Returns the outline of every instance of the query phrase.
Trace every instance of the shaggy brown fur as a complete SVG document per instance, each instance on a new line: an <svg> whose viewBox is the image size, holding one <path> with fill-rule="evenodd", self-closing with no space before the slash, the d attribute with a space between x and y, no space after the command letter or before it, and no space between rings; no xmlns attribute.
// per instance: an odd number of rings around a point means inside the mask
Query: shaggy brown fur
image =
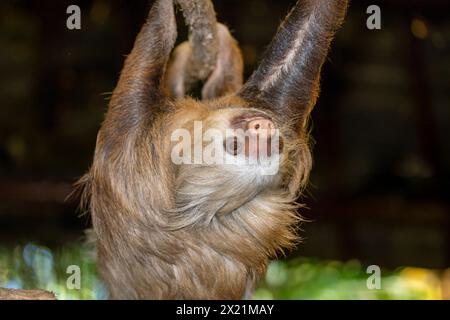
<svg viewBox="0 0 450 320"><path fill-rule="evenodd" d="M112 298L145 299L238 299L249 296L258 280L265 272L268 262L293 247L297 239L296 228L300 219L296 211L298 205L294 202L307 181L312 162L308 144L306 120L317 98L319 76L333 33L344 19L347 0L300 0L282 24L260 67L238 93L206 101L182 98L173 99L165 88L165 69L177 35L172 0L157 0L136 40L133 50L127 58L104 121L98 135L94 161L90 171L80 182L84 187L85 200L91 212L98 254L98 267ZM231 126L233 119L250 112L257 112L272 120L281 133L284 143L278 175L262 176L254 168L244 167L231 169L220 165L176 165L170 160L173 144L170 140L171 133L180 127L192 131L193 121L201 121L205 127L223 130Z"/></svg>

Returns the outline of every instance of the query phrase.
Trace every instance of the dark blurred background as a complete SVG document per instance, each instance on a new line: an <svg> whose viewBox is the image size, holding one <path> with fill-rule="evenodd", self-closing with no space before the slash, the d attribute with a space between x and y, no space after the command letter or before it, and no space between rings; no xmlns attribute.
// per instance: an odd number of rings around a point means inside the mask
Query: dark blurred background
<svg viewBox="0 0 450 320"><path fill-rule="evenodd" d="M406 265L434 268L450 267L450 145L448 141L450 124L450 2L446 0L410 0L364 1L353 0L345 27L339 32L323 72L321 97L312 115L315 163L310 186L303 200L310 207L301 213L313 222L303 225L304 242L294 254L341 260L356 258L364 262L390 267ZM0 7L0 246L35 240L52 248L80 240L89 223L88 215L80 217L75 200L65 201L74 183L89 167L94 151L96 134L126 54L131 50L134 39L145 19L150 3L145 0L38 1L2 0ZM293 4L294 0L214 0L219 20L230 26L243 51L247 77L255 67L281 20ZM71 4L80 5L82 15L82 30L66 29L66 8ZM371 3L381 6L382 30L366 29L366 9ZM179 14L180 42L187 35Z"/></svg>

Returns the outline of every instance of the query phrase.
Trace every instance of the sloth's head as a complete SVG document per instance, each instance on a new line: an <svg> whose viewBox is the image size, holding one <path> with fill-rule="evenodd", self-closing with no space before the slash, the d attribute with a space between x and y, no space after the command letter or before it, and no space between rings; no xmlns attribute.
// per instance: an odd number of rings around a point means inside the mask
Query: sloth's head
<svg viewBox="0 0 450 320"><path fill-rule="evenodd" d="M169 161L174 173L174 204L169 212L173 212L171 224L180 228L192 224L210 223L214 217L230 213L250 201L262 192L273 190L288 189L293 176L298 177L297 186L301 185L300 181L305 181L309 172L311 161L306 138L303 140L270 111L257 108L238 96L232 95L211 101L201 102L188 99L175 101L173 114L167 118L170 125L164 137L163 152L166 157L170 157ZM183 222L174 222L181 218ZM192 215L194 209L198 214Z"/></svg>

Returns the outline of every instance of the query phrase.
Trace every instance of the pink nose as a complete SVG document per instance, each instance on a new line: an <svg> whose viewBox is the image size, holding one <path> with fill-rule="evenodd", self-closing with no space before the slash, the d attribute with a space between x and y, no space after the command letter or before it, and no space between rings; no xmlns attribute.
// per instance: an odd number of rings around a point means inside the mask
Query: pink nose
<svg viewBox="0 0 450 320"><path fill-rule="evenodd" d="M247 123L248 127L249 133L253 135L257 135L265 137L271 137L274 135L275 131L275 127L272 121L268 119L262 118L257 118Z"/></svg>

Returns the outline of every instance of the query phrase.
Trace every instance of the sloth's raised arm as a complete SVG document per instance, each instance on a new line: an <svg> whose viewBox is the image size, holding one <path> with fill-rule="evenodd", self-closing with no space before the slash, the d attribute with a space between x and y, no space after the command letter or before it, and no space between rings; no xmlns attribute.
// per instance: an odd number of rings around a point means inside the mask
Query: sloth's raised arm
<svg viewBox="0 0 450 320"><path fill-rule="evenodd" d="M320 71L326 57L330 43L336 30L342 24L347 8L348 0L299 0L280 26L276 35L269 47L260 65L239 93L243 98L259 106L270 110L284 120L294 122L302 127L305 123L307 117L315 103L318 95Z"/></svg>
<svg viewBox="0 0 450 320"><path fill-rule="evenodd" d="M130 121L135 122L143 118L151 110L155 111L159 108L161 99L165 99L165 94L163 84L163 80L166 67L172 48L173 49L177 34L173 4L172 0L157 0L150 11L146 22L138 35L131 52L127 57L117 85L113 93L110 103L109 115L116 117L125 124Z"/></svg>

